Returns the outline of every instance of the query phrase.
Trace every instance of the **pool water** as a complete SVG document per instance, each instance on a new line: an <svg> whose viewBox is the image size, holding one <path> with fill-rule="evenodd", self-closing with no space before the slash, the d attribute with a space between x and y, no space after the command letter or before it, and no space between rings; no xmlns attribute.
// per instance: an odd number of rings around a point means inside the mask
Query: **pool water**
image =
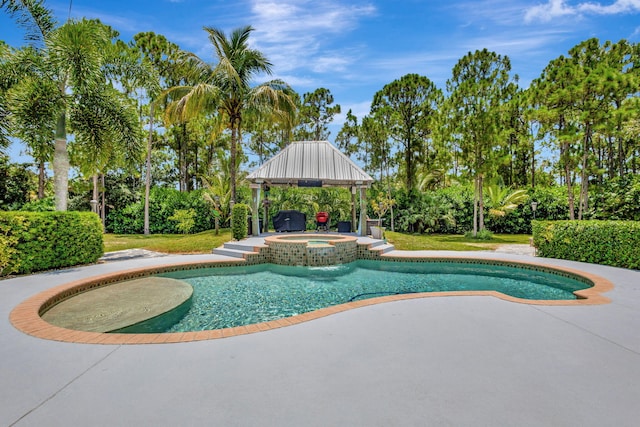
<svg viewBox="0 0 640 427"><path fill-rule="evenodd" d="M191 309L182 319L167 329L154 332L180 332L219 329L263 322L296 315L326 307L358 300L388 295L423 292L458 291L479 291L494 290L514 297L527 299L562 300L576 299L574 291L590 287L585 282L551 273L500 265L441 262L418 263L359 260L353 263L324 267L295 267L267 264L247 266L191 270L166 273L160 276L184 280L192 285L194 290Z"/></svg>

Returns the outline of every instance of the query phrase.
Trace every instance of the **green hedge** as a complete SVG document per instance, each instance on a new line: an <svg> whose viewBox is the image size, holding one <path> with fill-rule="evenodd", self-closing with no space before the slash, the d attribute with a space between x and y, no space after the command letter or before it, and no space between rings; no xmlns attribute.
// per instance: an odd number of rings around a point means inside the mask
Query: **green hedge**
<svg viewBox="0 0 640 427"><path fill-rule="evenodd" d="M13 273L22 274L95 262L103 255L103 234L102 227L99 217L93 213L83 212L0 212L0 274L5 275Z"/></svg>
<svg viewBox="0 0 640 427"><path fill-rule="evenodd" d="M248 231L248 218L249 208L246 204L238 203L233 206L231 220L231 225L232 235L235 240L241 240L247 237Z"/></svg>
<svg viewBox="0 0 640 427"><path fill-rule="evenodd" d="M534 244L536 246L538 255L544 257L556 258L635 269L640 269L640 222L632 221L606 221L590 220L588 221L534 221L532 225Z"/></svg>
<svg viewBox="0 0 640 427"><path fill-rule="evenodd" d="M196 233L213 229L215 221L212 207L204 200L203 195L204 190L197 190L189 192L181 192L174 189L157 187L150 190L149 223L151 234L172 234L185 232L178 227L179 222L170 220L179 210L195 210L194 223L189 232ZM144 227L144 201L143 199L121 208L110 210L107 215L106 232L118 234L142 234Z"/></svg>

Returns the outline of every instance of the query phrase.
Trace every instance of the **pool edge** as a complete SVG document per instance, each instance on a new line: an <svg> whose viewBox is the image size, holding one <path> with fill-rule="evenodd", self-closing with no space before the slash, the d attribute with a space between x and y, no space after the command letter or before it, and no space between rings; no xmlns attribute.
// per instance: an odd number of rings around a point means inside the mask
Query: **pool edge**
<svg viewBox="0 0 640 427"><path fill-rule="evenodd" d="M96 344L148 344L190 342L223 338L265 331L298 324L357 308L396 301L423 298L462 296L490 296L506 301L531 305L560 306L590 306L610 303L610 299L601 294L614 289L613 283L603 277L571 268L540 263L490 258L475 258L467 256L396 256L380 258L387 260L403 262L427 260L431 262L444 261L469 261L486 264L512 265L518 267L531 266L546 270L566 273L583 278L592 283L591 287L574 292L578 298L574 300L529 300L509 296L496 291L453 291L392 295L363 300L332 306L290 317L249 325L215 330L169 333L129 334L87 332L67 329L49 324L40 317L44 309L72 295L91 289L99 284L106 285L131 278L186 268L199 268L241 265L245 265L247 261L206 261L163 264L151 267L130 269L114 273L93 276L57 286L39 293L22 302L12 310L9 316L10 321L15 328L27 334L38 338L73 343Z"/></svg>

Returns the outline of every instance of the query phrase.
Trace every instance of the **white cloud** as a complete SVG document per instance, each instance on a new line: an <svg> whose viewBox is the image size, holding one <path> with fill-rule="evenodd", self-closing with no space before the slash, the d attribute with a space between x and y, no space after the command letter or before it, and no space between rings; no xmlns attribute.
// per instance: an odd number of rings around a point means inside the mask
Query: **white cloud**
<svg viewBox="0 0 640 427"><path fill-rule="evenodd" d="M542 21L549 21L555 18L568 15L573 15L576 13L575 9L565 4L565 0L550 0L545 4L540 4L527 9L525 13L525 21L530 22L538 19Z"/></svg>
<svg viewBox="0 0 640 427"><path fill-rule="evenodd" d="M264 32L266 36L279 40L283 37L295 37L299 35L308 35L315 36L321 34L339 33L353 29L361 17L373 15L376 9L370 5L361 6L344 4L337 1L325 1L321 2L304 0L271 1L267 0L253 0L252 11L256 20L255 27L260 31Z"/></svg>
<svg viewBox="0 0 640 427"><path fill-rule="evenodd" d="M357 58L357 54L345 51L337 52L326 52L315 58L313 62L310 66L313 72L319 73L344 72L348 70L350 64L352 64Z"/></svg>
<svg viewBox="0 0 640 427"><path fill-rule="evenodd" d="M607 5L602 5L599 3L591 3L589 2L578 5L578 9L582 12L589 12L594 14L603 15L620 14L627 13L640 12L640 0L616 0L613 4Z"/></svg>
<svg viewBox="0 0 640 427"><path fill-rule="evenodd" d="M358 57L348 46L343 49L332 47L336 38L342 37L357 28L360 20L376 13L375 7L368 4L353 4L340 0L323 1L297 0L276 1L272 0L253 0L251 7L252 14L251 21L256 33L252 40L259 44L258 48L277 66L276 72L284 73L304 69L314 73L321 73L329 71L343 71Z"/></svg>
<svg viewBox="0 0 640 427"><path fill-rule="evenodd" d="M545 4L540 4L527 9L525 13L525 21L528 22L538 20L546 22L562 16L587 14L602 15L609 15L640 12L640 0L615 0L613 3L606 5L596 2L588 2L580 3L574 6L568 5L566 0L550 0Z"/></svg>
<svg viewBox="0 0 640 427"><path fill-rule="evenodd" d="M456 11L459 19L464 23L460 27L469 27L480 22L483 27L499 25L514 26L521 25L522 21L522 12L524 8L522 0L483 0L480 2L477 0L465 1L459 2L455 1L441 7Z"/></svg>

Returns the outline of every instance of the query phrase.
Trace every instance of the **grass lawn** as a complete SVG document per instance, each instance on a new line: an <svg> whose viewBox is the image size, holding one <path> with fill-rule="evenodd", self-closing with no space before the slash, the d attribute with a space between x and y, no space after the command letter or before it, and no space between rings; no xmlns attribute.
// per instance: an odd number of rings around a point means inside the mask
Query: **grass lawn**
<svg viewBox="0 0 640 427"><path fill-rule="evenodd" d="M493 250L502 244L529 244L530 235L515 235L495 234L491 240L484 240L468 239L461 235L423 234L413 234L385 231L385 236L389 242L393 244L397 250L450 250L459 251L482 250Z"/></svg>
<svg viewBox="0 0 640 427"><path fill-rule="evenodd" d="M231 240L231 232L227 229L220 230L220 234L216 236L215 231L211 230L195 234L159 234L146 236L144 235L127 235L105 234L104 239L105 252L109 252L128 249L143 249L165 253L184 254L190 254L211 253L212 250Z"/></svg>
<svg viewBox="0 0 640 427"><path fill-rule="evenodd" d="M104 240L105 252L138 248L165 253L184 254L210 253L215 248L231 240L231 232L225 228L217 237L212 229L201 233L185 235L181 234L161 235L124 235L104 234ZM489 241L466 239L461 235L421 235L385 231L385 235L388 241L393 244L397 250L455 250L459 251L478 250L492 250L501 244L529 244L530 235L496 235Z"/></svg>

